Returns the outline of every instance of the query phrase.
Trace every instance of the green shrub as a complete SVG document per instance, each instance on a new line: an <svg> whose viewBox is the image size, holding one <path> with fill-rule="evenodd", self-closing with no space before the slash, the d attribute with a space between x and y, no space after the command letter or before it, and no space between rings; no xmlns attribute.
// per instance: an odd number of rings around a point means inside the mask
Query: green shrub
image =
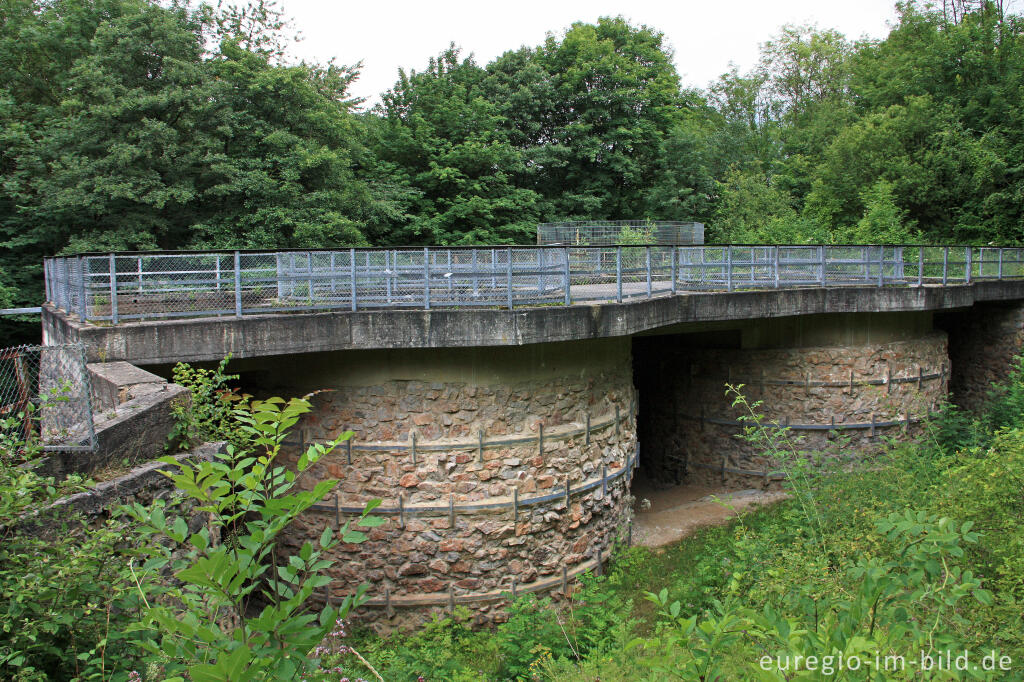
<svg viewBox="0 0 1024 682"><path fill-rule="evenodd" d="M149 540L143 553L147 558L141 569L140 596L147 599L145 618L135 631L151 636L141 641L164 676L186 675L193 680L290 680L317 670L314 649L354 605L361 603L366 586L346 597L338 608L326 604L318 613L311 609L314 592L324 588L332 581L327 572L334 562L325 556L340 541L359 544L367 537L355 527L371 528L384 521L367 513L380 502L372 501L357 521L343 525L336 535L328 524L316 544L306 541L297 554L285 557L278 553L277 539L290 523L320 500L338 483L333 480L318 481L307 491L296 485L311 466L352 433L346 432L330 446L314 444L300 455L295 472L277 462L286 433L310 407L306 400L273 398L235 409L234 417L250 450L241 452L232 445L214 460L191 463L164 458L173 471L167 474L194 507L171 513L160 501L149 508L136 503L125 510L139 524L138 533ZM209 519L197 532L190 531L185 515L194 512L206 513ZM170 569L176 581L160 579Z"/></svg>

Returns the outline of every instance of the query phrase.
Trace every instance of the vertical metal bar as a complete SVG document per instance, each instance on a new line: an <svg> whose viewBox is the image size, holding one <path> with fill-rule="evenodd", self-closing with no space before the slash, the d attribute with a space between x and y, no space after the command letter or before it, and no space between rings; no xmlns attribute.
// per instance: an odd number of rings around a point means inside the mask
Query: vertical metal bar
<svg viewBox="0 0 1024 682"><path fill-rule="evenodd" d="M414 430L411 434L411 452L413 465L417 464L416 432Z"/></svg>
<svg viewBox="0 0 1024 682"><path fill-rule="evenodd" d="M949 247L945 246L943 252L943 264L942 285L945 286L947 285L948 277L948 269Z"/></svg>
<svg viewBox="0 0 1024 682"><path fill-rule="evenodd" d="M423 251L424 261L424 305L426 310L430 310L430 274L429 251L428 247L424 247Z"/></svg>
<svg viewBox="0 0 1024 682"><path fill-rule="evenodd" d="M1000 247L998 250L998 264L997 279L1002 281L1003 275L1003 248Z"/></svg>
<svg viewBox="0 0 1024 682"><path fill-rule="evenodd" d="M356 253L353 247L350 251L350 307L352 311L357 311L357 283L356 260Z"/></svg>
<svg viewBox="0 0 1024 682"><path fill-rule="evenodd" d="M484 454L483 456L484 448L484 432L482 428L478 432L478 457L481 464L484 460Z"/></svg>
<svg viewBox="0 0 1024 682"><path fill-rule="evenodd" d="M538 298L541 298L546 292L546 281L544 276L543 249L537 249L536 265L538 274L537 277L537 290Z"/></svg>
<svg viewBox="0 0 1024 682"><path fill-rule="evenodd" d="M335 493L334 499L335 521L335 530L340 529L340 500L339 493Z"/></svg>
<svg viewBox="0 0 1024 682"><path fill-rule="evenodd" d="M448 291L449 295L448 298L449 302L452 302L452 297L454 274L452 268L452 252L450 248L447 251L447 263L446 272L448 283Z"/></svg>
<svg viewBox="0 0 1024 682"><path fill-rule="evenodd" d="M646 285L647 298L651 298L652 294L652 279L651 256L651 247L646 245L645 250Z"/></svg>
<svg viewBox="0 0 1024 682"><path fill-rule="evenodd" d="M917 248L919 249L918 258L918 277L917 286L919 287L923 286L923 278L924 256L923 252L925 247L921 246Z"/></svg>
<svg viewBox="0 0 1024 682"><path fill-rule="evenodd" d="M80 299L79 303L81 311L80 316L83 321L88 319L88 308L86 282L88 273L88 265L89 259L80 257L78 260L78 282L80 293ZM70 311L71 300L69 291L68 308L64 309Z"/></svg>
<svg viewBox="0 0 1024 682"><path fill-rule="evenodd" d="M780 284L779 263L779 245L772 246L773 254L773 264L774 284L774 288L778 289Z"/></svg>
<svg viewBox="0 0 1024 682"><path fill-rule="evenodd" d="M330 256L329 273L330 281L330 285L332 296L336 293L337 272L336 259L336 252L332 250Z"/></svg>
<svg viewBox="0 0 1024 682"><path fill-rule="evenodd" d="M111 253L109 256L109 276L111 307L111 316L112 324L118 324L117 278L115 254Z"/></svg>
<svg viewBox="0 0 1024 682"><path fill-rule="evenodd" d="M310 305L313 305L314 294L313 263L312 252L306 251L307 265L307 299Z"/></svg>
<svg viewBox="0 0 1024 682"><path fill-rule="evenodd" d="M973 247L967 246L965 249L965 284L971 284L972 266Z"/></svg>
<svg viewBox="0 0 1024 682"><path fill-rule="evenodd" d="M518 505L519 507L518 499L519 495L518 491L518 487L513 488L513 500L514 522L518 524Z"/></svg>
<svg viewBox="0 0 1024 682"><path fill-rule="evenodd" d="M508 247L507 252L506 277L507 303L509 310L513 309L513 300L512 281L513 277L512 256L512 249Z"/></svg>
<svg viewBox="0 0 1024 682"><path fill-rule="evenodd" d="M449 521L450 527L453 531L455 528L455 517L454 494L450 493L449 498Z"/></svg>
<svg viewBox="0 0 1024 682"><path fill-rule="evenodd" d="M350 465L352 464L352 442L354 435L346 440L346 454L347 464Z"/></svg>
<svg viewBox="0 0 1024 682"><path fill-rule="evenodd" d="M234 282L235 304L235 313L236 317L241 317L242 315L241 271L240 264L240 252L236 250L234 253Z"/></svg>
<svg viewBox="0 0 1024 682"><path fill-rule="evenodd" d="M472 250L471 264L472 276L473 297L477 297L479 294L478 261L477 248Z"/></svg>
<svg viewBox="0 0 1024 682"><path fill-rule="evenodd" d="M622 301L622 292L623 288L622 279L622 246L616 246L616 282L617 288L616 301L620 304Z"/></svg>
<svg viewBox="0 0 1024 682"><path fill-rule="evenodd" d="M825 263L825 246L818 246L819 266L819 281L821 286L826 286L826 277L825 272L826 268Z"/></svg>
<svg viewBox="0 0 1024 682"><path fill-rule="evenodd" d="M732 254L732 246L726 246L726 263L727 285L727 291L732 292L733 288L732 269L733 271Z"/></svg>
<svg viewBox="0 0 1024 682"><path fill-rule="evenodd" d="M543 456L544 450L544 426L543 422L539 422L539 437L538 441L539 443L538 454Z"/></svg>
<svg viewBox="0 0 1024 682"><path fill-rule="evenodd" d="M140 294L143 292L143 275L142 258L140 255L137 259L138 287L138 290ZM217 283L217 287L219 290L219 268L218 266ZM217 262L219 264L219 258Z"/></svg>
<svg viewBox="0 0 1024 682"><path fill-rule="evenodd" d="M884 248L883 246L879 246L878 259L878 286L882 287L884 283L883 278L883 270Z"/></svg>
<svg viewBox="0 0 1024 682"><path fill-rule="evenodd" d="M570 259L569 247L562 247L563 254L564 280L565 293L564 298L564 304L569 307L572 303L571 284Z"/></svg>
<svg viewBox="0 0 1024 682"><path fill-rule="evenodd" d="M586 415L585 436L585 445L590 445L591 425L591 417L589 413Z"/></svg>
<svg viewBox="0 0 1024 682"><path fill-rule="evenodd" d="M671 291L673 295L677 292L677 262L679 250L678 247L673 245L671 248L672 257L671 258Z"/></svg>
<svg viewBox="0 0 1024 682"><path fill-rule="evenodd" d="M607 493L607 469L606 465L602 465L602 493L605 494Z"/></svg>
<svg viewBox="0 0 1024 682"><path fill-rule="evenodd" d="M404 495L400 493L399 498L399 527L403 530L405 527L405 520L404 499Z"/></svg>

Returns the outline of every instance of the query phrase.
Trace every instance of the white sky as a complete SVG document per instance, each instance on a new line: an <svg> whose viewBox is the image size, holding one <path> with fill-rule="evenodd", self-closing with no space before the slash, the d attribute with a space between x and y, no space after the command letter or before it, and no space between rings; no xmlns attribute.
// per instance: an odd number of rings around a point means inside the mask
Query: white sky
<svg viewBox="0 0 1024 682"><path fill-rule="evenodd" d="M734 63L743 71L757 63L758 45L773 36L784 23L814 23L820 28L835 28L850 38L885 36L895 17L894 0L683 0L615 2L592 0L498 2L454 0L359 0L278 0L303 38L289 50L294 56L322 62L334 57L341 65L364 61L361 78L355 83L351 94L374 101L396 81L399 68L423 70L430 56L438 54L452 41L463 48L463 54L473 53L481 66L509 49L540 44L548 31L559 35L575 21L594 22L599 16L622 15L635 25L644 24L662 31L675 52L676 66L685 85L704 87Z"/></svg>

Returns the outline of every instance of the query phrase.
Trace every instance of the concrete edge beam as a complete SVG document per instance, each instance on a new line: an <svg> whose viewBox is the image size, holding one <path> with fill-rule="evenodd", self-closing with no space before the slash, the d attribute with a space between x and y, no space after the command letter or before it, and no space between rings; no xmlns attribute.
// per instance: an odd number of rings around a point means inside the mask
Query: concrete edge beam
<svg viewBox="0 0 1024 682"><path fill-rule="evenodd" d="M219 360L229 353L240 358L358 349L508 346L625 336L682 323L746 320L831 313L877 313L947 310L970 307L978 302L1024 299L1024 281L1015 280L964 285L912 287L840 287L681 294L627 302L504 310L494 309L382 310L346 311L152 321L103 326L84 323L47 303L43 310L44 344L79 342L86 344L89 360L123 360L142 365Z"/></svg>

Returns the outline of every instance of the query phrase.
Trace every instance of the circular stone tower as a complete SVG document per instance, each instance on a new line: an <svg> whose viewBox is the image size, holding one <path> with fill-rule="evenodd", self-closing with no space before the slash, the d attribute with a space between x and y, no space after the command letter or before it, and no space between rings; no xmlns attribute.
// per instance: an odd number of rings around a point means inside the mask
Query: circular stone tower
<svg viewBox="0 0 1024 682"><path fill-rule="evenodd" d="M293 552L306 540L318 538L325 525L334 526L356 516L370 498L384 500L374 513L387 519L383 526L369 530L366 543L340 545L333 558L331 600L353 593L357 586L368 581L370 602L359 613L385 627L426 619L432 611L467 605L481 622L501 616L498 608L510 593L562 590L569 579L594 566L626 529L629 514L628 487L637 458L635 406L629 338L518 347L346 352L284 358L255 379L264 389L283 395L298 395L320 388L311 398L313 410L296 428L285 456L290 463L308 443L329 441L348 429L355 435L324 458L301 479L307 488L322 478L340 479L336 492L289 527L283 545Z"/></svg>

